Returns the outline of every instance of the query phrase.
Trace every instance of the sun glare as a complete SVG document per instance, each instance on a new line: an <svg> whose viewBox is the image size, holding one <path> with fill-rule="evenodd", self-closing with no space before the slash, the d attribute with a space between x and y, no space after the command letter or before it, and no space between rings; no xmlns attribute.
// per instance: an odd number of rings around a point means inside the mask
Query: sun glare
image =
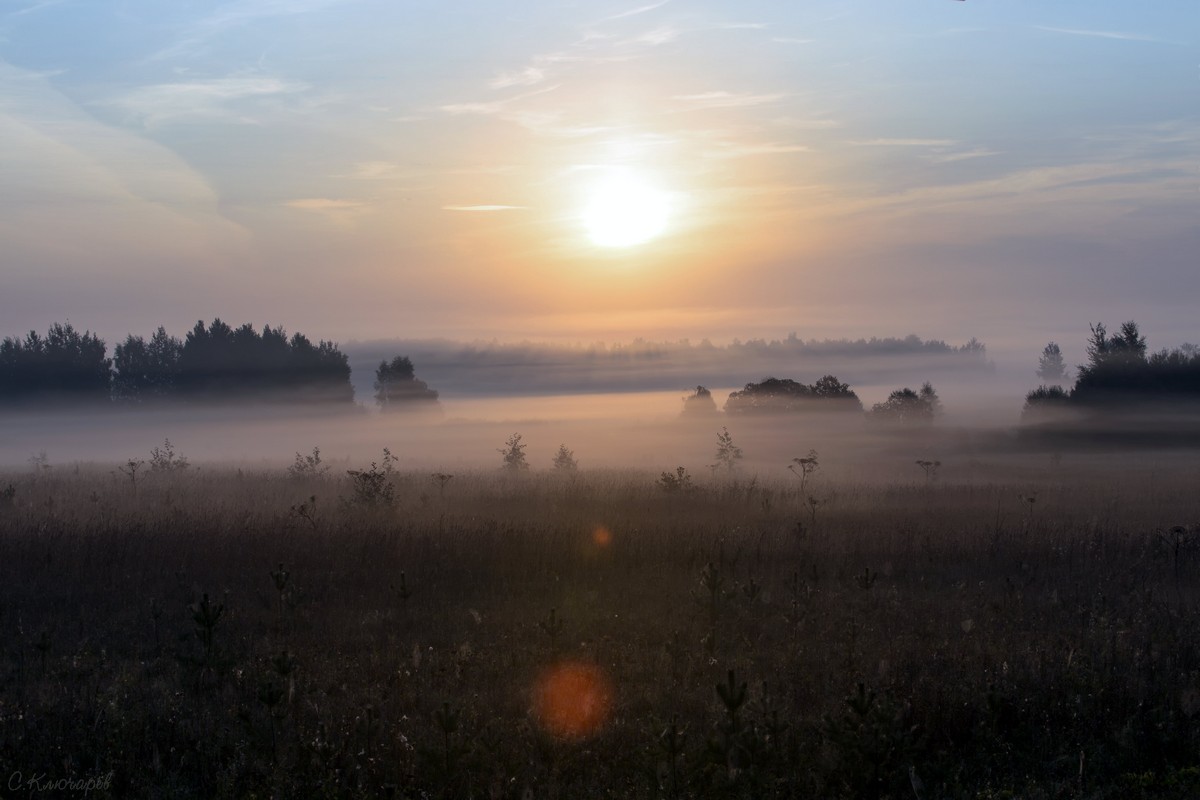
<svg viewBox="0 0 1200 800"><path fill-rule="evenodd" d="M670 210L669 196L644 177L631 170L623 168L609 171L591 187L581 216L589 238L597 247L624 248L644 243L660 235L666 227Z"/></svg>

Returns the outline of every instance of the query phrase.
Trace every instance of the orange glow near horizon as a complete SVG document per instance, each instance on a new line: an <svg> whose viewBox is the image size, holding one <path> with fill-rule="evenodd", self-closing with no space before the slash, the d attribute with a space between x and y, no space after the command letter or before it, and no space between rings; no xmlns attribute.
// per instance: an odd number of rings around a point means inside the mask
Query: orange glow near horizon
<svg viewBox="0 0 1200 800"><path fill-rule="evenodd" d="M583 739L594 735L600 731L608 720L613 703L614 693L611 683L597 665L575 662L564 662L548 669L539 677L534 692L534 710L540 726L552 735L566 739Z"/></svg>

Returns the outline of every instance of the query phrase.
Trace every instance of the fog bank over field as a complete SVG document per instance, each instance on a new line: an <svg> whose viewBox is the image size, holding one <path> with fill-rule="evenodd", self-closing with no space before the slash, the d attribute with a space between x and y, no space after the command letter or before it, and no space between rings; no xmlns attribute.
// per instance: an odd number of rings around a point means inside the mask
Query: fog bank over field
<svg viewBox="0 0 1200 800"><path fill-rule="evenodd" d="M830 373L854 385L933 381L952 375L986 376L996 371L983 344L974 340L958 345L916 336L833 340L800 339L793 334L782 340L751 339L718 346L708 341L655 342L638 339L628 343L554 344L547 343L465 342L443 339L401 339L346 342L343 347L352 367L352 380L359 398L371 396L371 377L379 363L399 353L411 357L421 378L448 396L507 396L672 391L700 385L736 387L770 376L811 381Z"/></svg>

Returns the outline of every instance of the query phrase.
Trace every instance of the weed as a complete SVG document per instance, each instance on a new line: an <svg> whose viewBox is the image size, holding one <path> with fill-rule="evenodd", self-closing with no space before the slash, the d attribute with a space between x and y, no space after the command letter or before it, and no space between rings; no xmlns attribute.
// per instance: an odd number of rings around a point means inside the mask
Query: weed
<svg viewBox="0 0 1200 800"><path fill-rule="evenodd" d="M307 501L293 505L289 509L289 515L294 518L305 521L315 531L318 526L317 513L316 509L317 505L317 497L311 494Z"/></svg>
<svg viewBox="0 0 1200 800"><path fill-rule="evenodd" d="M364 507L371 508L392 507L396 503L395 488L391 481L394 470L394 464L399 460L385 447L381 461L371 463L367 470L348 470L347 474L352 478L353 501Z"/></svg>
<svg viewBox="0 0 1200 800"><path fill-rule="evenodd" d="M691 477L685 467L679 465L674 474L664 471L661 475L657 482L660 488L668 494L679 494L692 492L695 488Z"/></svg>
<svg viewBox="0 0 1200 800"><path fill-rule="evenodd" d="M810 449L806 457L800 458L793 458L792 463L788 465L788 469L800 478L801 482L800 488L800 492L803 496L808 479L819 469L818 455L816 449Z"/></svg>
<svg viewBox="0 0 1200 800"><path fill-rule="evenodd" d="M134 491L136 494L137 476L137 471L147 463L143 460L130 458L125 464L118 467L119 471L126 475L130 480Z"/></svg>
<svg viewBox="0 0 1200 800"><path fill-rule="evenodd" d="M940 460L927 460L919 459L914 462L924 473L927 483L932 483L937 477L941 464Z"/></svg>
<svg viewBox="0 0 1200 800"><path fill-rule="evenodd" d="M176 473L186 471L190 466L188 459L177 452L169 439L165 439L162 448L156 447L152 449L150 456L150 467L152 472L161 473Z"/></svg>
<svg viewBox="0 0 1200 800"><path fill-rule="evenodd" d="M324 477L330 470L330 466L322 462L319 447L314 447L310 455L303 455L297 451L294 463L286 471L291 478L299 480Z"/></svg>

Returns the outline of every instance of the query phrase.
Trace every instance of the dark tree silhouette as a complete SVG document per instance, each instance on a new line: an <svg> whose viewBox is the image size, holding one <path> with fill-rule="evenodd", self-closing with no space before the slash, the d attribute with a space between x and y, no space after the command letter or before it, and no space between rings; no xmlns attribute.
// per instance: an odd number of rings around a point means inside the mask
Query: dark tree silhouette
<svg viewBox="0 0 1200 800"><path fill-rule="evenodd" d="M725 405L725 411L730 414L745 415L827 410L840 411L862 411L862 405L856 394L845 384L840 382L835 376L826 375L811 386L789 379L780 379L769 377L758 383L749 383L741 390L731 393Z"/></svg>
<svg viewBox="0 0 1200 800"><path fill-rule="evenodd" d="M405 356L395 356L391 362L382 361L376 371L376 379L374 384L376 401L384 411L392 411L426 407L437 404L438 400L438 392L429 388L427 384L415 377L415 369L411 360Z"/></svg>
<svg viewBox="0 0 1200 800"><path fill-rule="evenodd" d="M940 403L930 384L926 383L919 393L907 387L893 391L885 402L876 404L872 407L871 418L881 421L907 425L919 425L930 424L940 409Z"/></svg>
<svg viewBox="0 0 1200 800"><path fill-rule="evenodd" d="M1058 385L1048 386L1042 385L1027 394L1022 413L1022 422L1029 422L1050 421L1061 416L1063 412L1070 408L1071 394Z"/></svg>
<svg viewBox="0 0 1200 800"><path fill-rule="evenodd" d="M109 400L112 360L106 357L105 342L89 331L81 334L69 323L54 323L44 338L32 331L23 340L7 338L0 342L0 400L9 403L52 403L103 402Z"/></svg>
<svg viewBox="0 0 1200 800"><path fill-rule="evenodd" d="M234 330L218 318L206 328L202 321L198 322L185 338L178 362L177 396L211 401L236 400L257 397L273 401L350 403L354 400L347 357L331 342L322 341L316 346L302 334L296 333L289 340L283 328L265 327L260 335L249 323Z"/></svg>
<svg viewBox="0 0 1200 800"><path fill-rule="evenodd" d="M116 345L113 361L115 372L113 380L113 394L115 399L130 402L144 402L169 398L176 389L183 344L180 340L167 334L163 327L159 327L149 342L139 336L129 335L124 343Z"/></svg>

